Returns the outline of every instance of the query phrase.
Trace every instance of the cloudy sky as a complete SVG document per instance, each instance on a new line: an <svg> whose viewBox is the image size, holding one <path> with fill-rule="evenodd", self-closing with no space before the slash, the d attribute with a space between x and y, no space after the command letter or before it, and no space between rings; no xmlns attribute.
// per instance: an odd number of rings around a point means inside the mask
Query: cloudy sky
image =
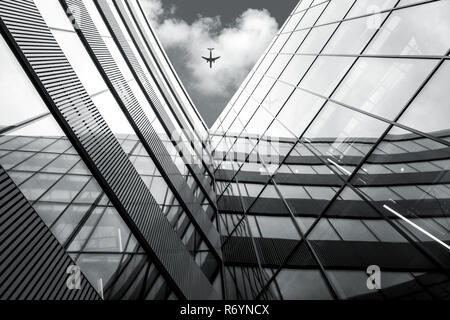
<svg viewBox="0 0 450 320"><path fill-rule="evenodd" d="M143 0L149 18L181 79L207 124L211 126L251 69L257 61L297 3L297 0ZM215 54L222 57L211 70L201 56L209 55L207 50L210 46L216 48Z"/></svg>

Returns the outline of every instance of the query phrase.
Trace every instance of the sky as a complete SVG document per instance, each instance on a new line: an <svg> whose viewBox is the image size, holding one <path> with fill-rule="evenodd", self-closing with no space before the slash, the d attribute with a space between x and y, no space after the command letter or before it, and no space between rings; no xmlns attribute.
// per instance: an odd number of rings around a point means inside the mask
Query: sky
<svg viewBox="0 0 450 320"><path fill-rule="evenodd" d="M144 8L173 65L207 125L212 126L219 115L274 37L299 0L143 0ZM215 55L221 57L212 68L200 56L209 56L207 48L216 48Z"/></svg>

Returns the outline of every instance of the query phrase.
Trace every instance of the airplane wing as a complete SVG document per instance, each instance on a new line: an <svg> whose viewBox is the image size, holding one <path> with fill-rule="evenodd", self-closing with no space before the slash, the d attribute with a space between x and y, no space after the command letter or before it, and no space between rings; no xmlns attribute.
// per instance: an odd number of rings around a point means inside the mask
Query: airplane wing
<svg viewBox="0 0 450 320"><path fill-rule="evenodd" d="M220 55L219 57L213 58L213 62L214 62L221 58Z"/></svg>
<svg viewBox="0 0 450 320"><path fill-rule="evenodd" d="M206 57L202 56L203 59L209 62L210 59Z"/></svg>

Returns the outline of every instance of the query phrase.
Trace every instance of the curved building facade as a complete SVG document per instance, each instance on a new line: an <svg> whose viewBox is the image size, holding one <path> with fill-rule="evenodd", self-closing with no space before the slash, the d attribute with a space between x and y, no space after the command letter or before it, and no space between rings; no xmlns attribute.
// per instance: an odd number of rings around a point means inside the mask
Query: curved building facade
<svg viewBox="0 0 450 320"><path fill-rule="evenodd" d="M450 46L450 1L338 1L302 0L265 53L212 128L211 138L215 159L221 234L224 240L224 276L229 298L252 299L448 299L450 255L449 201L450 193L448 175L450 157L448 83L450 76L449 50Z"/></svg>
<svg viewBox="0 0 450 320"><path fill-rule="evenodd" d="M188 95L150 25L139 0L0 0L0 299L210 300L235 299L449 299L450 283L450 139L448 85L450 78L450 1L364 0L301 0L212 128L207 127Z"/></svg>

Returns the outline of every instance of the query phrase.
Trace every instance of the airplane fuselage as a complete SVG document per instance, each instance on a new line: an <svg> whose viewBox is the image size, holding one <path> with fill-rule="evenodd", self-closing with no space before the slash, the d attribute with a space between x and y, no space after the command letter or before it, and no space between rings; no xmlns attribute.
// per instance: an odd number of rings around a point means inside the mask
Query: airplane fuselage
<svg viewBox="0 0 450 320"><path fill-rule="evenodd" d="M207 49L210 51L210 54L209 58L205 57L202 57L203 59L207 61L207 63L209 63L211 70L213 65L220 57L213 57L213 53L212 53L214 49Z"/></svg>
<svg viewBox="0 0 450 320"><path fill-rule="evenodd" d="M210 66L211 69L214 62L213 58L212 51L210 51L210 58L206 61L209 62Z"/></svg>

